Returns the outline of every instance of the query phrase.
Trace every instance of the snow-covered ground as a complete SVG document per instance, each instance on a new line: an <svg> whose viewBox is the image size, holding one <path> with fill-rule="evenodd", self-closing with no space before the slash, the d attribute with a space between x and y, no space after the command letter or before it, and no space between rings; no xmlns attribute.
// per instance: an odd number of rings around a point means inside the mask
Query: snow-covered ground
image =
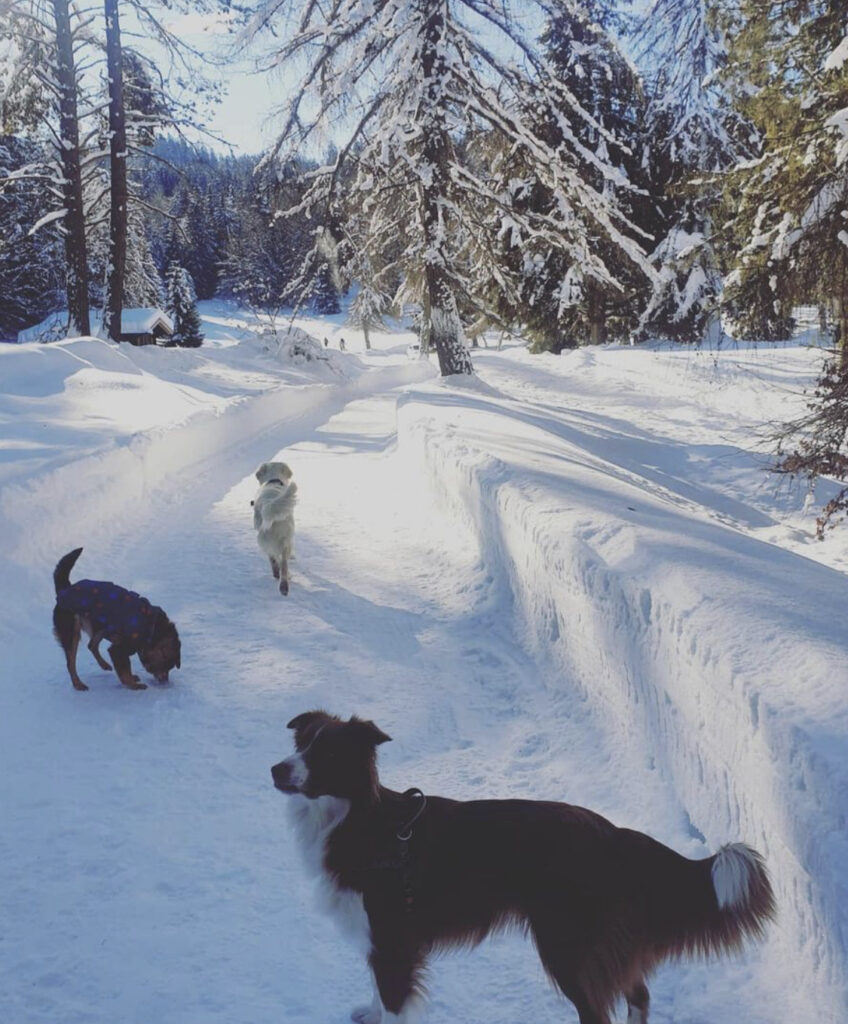
<svg viewBox="0 0 848 1024"><path fill-rule="evenodd" d="M209 343L199 350L130 349L92 340L0 348L0 513L3 519L0 847L0 1021L20 1024L258 1024L340 1022L370 994L365 967L316 907L267 769L290 749L289 717L314 706L373 717L394 739L380 750L384 781L460 797L527 796L580 802L696 857L741 838L766 853L781 911L767 943L737 961L667 966L653 983L652 1021L662 1024L842 1024L848 1017L846 954L848 767L848 575L848 527L819 544L811 537L815 508L764 470L763 427L800 409L817 354L798 345L709 351L602 348L534 358L518 347L475 353L480 379L460 387L405 354L407 335L384 331L369 354L342 320L299 323L328 344L326 360L304 360L252 332L248 316L220 303L202 308ZM75 576L111 578L161 603L181 628L184 664L170 685L131 693L81 652L78 663L90 693L73 692L50 628L53 565L61 553L85 545ZM493 1024L577 1019L547 984L529 942L511 934L434 964L429 1019ZM291 597L280 598L255 544L249 506L257 463L279 455L292 465L301 491Z"/></svg>

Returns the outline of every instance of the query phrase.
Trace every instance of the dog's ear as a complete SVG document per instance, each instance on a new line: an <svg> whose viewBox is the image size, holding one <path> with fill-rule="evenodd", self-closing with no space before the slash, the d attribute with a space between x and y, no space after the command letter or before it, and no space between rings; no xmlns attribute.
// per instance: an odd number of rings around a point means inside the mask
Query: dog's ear
<svg viewBox="0 0 848 1024"><path fill-rule="evenodd" d="M256 471L255 475L258 481L261 483L263 482L263 478L267 472L268 464L269 463L265 462L260 465Z"/></svg>
<svg viewBox="0 0 848 1024"><path fill-rule="evenodd" d="M354 726L365 742L374 747L383 743L390 741L391 737L378 728L373 721L360 719L355 716L350 719L350 724Z"/></svg>
<svg viewBox="0 0 848 1024"><path fill-rule="evenodd" d="M287 729L301 730L312 724L319 719L328 719L329 717L326 712L318 710L299 714L287 723Z"/></svg>

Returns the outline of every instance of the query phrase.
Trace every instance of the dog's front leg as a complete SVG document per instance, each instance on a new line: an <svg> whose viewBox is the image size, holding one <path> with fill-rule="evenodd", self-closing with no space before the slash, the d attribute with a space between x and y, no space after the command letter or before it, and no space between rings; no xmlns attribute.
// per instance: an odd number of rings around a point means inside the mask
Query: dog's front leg
<svg viewBox="0 0 848 1024"><path fill-rule="evenodd" d="M371 1004L367 1004L354 1008L351 1014L351 1019L358 1024L381 1024L383 1017L383 1008L376 980L372 971L372 977L373 995Z"/></svg>
<svg viewBox="0 0 848 1024"><path fill-rule="evenodd" d="M111 645L108 650L116 672L122 684L128 688L135 690L146 689L147 685L140 682L138 677L132 674L129 653L125 647L116 642Z"/></svg>
<svg viewBox="0 0 848 1024"><path fill-rule="evenodd" d="M423 1017L423 1002L417 989L416 982L420 972L421 962L416 951L396 947L383 949L374 947L370 959L383 1012L380 1024L419 1024Z"/></svg>
<svg viewBox="0 0 848 1024"><path fill-rule="evenodd" d="M282 595L287 595L289 591L288 564L285 556L281 556L279 560L279 590Z"/></svg>
<svg viewBox="0 0 848 1024"><path fill-rule="evenodd" d="M99 649L99 645L103 638L103 633L93 633L89 641L88 648L93 655L101 669L108 671L112 671L112 666L101 656Z"/></svg>

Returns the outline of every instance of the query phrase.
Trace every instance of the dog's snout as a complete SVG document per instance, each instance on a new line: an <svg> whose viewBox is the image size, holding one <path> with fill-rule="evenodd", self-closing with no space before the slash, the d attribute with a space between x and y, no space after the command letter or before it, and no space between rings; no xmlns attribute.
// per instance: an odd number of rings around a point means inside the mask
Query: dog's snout
<svg viewBox="0 0 848 1024"><path fill-rule="evenodd" d="M291 792L294 788L292 784L292 772L291 765L285 761L274 765L271 769L272 779L275 787L284 792Z"/></svg>

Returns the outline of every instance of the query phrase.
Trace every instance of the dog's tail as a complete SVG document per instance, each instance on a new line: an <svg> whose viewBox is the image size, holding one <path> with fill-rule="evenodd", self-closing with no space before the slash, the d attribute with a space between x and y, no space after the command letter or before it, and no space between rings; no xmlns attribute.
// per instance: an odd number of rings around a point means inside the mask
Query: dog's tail
<svg viewBox="0 0 848 1024"><path fill-rule="evenodd" d="M776 910L774 896L764 860L758 852L741 842L722 846L714 856L698 861L689 861L685 874L669 880L666 909L670 916L677 919L669 938L668 952L672 955L689 954L711 955L738 951L747 939L761 939L769 922L774 919Z"/></svg>
<svg viewBox="0 0 848 1024"><path fill-rule="evenodd" d="M775 917L775 900L763 859L756 851L741 843L724 846L714 856L692 861L645 834L622 829L618 832L626 835L622 858L616 858L609 924L592 946L584 967L583 988L598 1014L608 1013L618 997L633 992L634 981L647 975L665 959L687 956L712 956L739 951L746 940L761 938L769 921Z"/></svg>
<svg viewBox="0 0 848 1024"><path fill-rule="evenodd" d="M710 860L710 878L720 913L734 932L733 943L738 945L746 938L762 938L767 923L774 919L776 912L775 899L763 857L755 850L743 843L724 845Z"/></svg>
<svg viewBox="0 0 848 1024"><path fill-rule="evenodd" d="M62 590L67 588L71 585L69 576L70 572L84 548L80 547L70 552L61 558L57 564L53 574L54 583L57 595Z"/></svg>

